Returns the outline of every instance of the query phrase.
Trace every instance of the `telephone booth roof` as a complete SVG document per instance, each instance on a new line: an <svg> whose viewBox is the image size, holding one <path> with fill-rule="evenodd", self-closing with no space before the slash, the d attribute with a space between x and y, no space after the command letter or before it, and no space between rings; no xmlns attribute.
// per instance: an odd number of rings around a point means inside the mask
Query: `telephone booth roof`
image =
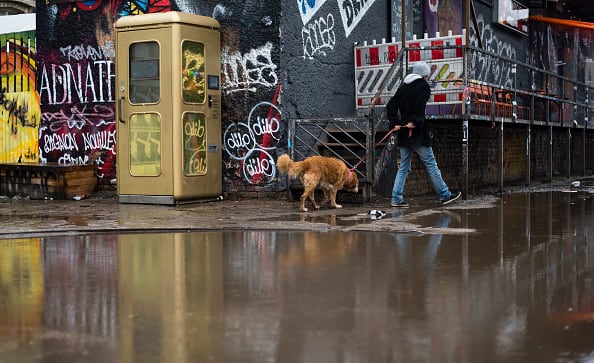
<svg viewBox="0 0 594 363"><path fill-rule="evenodd" d="M129 16L125 16L117 20L115 24L116 28L134 27L152 25L178 23L214 28L220 28L220 24L216 19L204 16L172 11L170 12L153 13Z"/></svg>

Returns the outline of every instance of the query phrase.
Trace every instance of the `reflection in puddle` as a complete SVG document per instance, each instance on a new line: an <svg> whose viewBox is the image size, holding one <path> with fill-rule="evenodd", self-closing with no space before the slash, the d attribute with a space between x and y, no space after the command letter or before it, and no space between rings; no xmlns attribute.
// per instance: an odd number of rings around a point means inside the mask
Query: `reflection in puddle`
<svg viewBox="0 0 594 363"><path fill-rule="evenodd" d="M332 226L356 226L354 225L369 223L371 218L372 220L381 219L374 216L372 216L368 213L352 215L338 215L331 212L315 212L311 213L306 213L287 215L275 218L268 217L264 220L274 222L296 222L294 221L305 222L315 224L324 224Z"/></svg>
<svg viewBox="0 0 594 363"><path fill-rule="evenodd" d="M419 217L419 223L435 233L394 233L235 231L71 236L0 241L0 354L3 362L267 362L401 361L405 362L470 361L592 361L594 357L594 222L594 199L590 193L553 193L505 195L492 208L452 209ZM476 229L477 233L457 235L437 233L444 228ZM399 218L401 212L391 211L383 218Z"/></svg>
<svg viewBox="0 0 594 363"><path fill-rule="evenodd" d="M265 221L283 221L292 222L297 221L301 222L326 224L332 226L354 226L362 224L367 224L371 221L393 218L399 218L403 216L404 212L397 210L370 209L368 212L355 214L339 214L333 210L327 210L303 213L289 215L285 215L275 218L266 217Z"/></svg>

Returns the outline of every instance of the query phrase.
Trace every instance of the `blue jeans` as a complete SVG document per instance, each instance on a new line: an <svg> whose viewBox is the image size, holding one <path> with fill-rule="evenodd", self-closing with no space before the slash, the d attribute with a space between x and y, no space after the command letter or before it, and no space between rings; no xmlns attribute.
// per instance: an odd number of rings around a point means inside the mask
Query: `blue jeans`
<svg viewBox="0 0 594 363"><path fill-rule="evenodd" d="M418 156L423 163L431 180L435 192L440 201L446 200L451 196L451 192L443 179L431 147L421 146L415 146L413 147L400 147L400 154L401 158L397 174L394 182L391 199L391 203L400 203L404 202L403 193L406 179L411 170L411 161L414 151Z"/></svg>

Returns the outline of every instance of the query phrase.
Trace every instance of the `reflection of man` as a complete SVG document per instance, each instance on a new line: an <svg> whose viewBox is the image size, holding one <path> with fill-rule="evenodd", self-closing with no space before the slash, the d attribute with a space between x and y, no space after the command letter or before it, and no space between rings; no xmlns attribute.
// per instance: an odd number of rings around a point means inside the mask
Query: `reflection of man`
<svg viewBox="0 0 594 363"><path fill-rule="evenodd" d="M432 234L428 236L424 235L419 236L401 233L396 235L395 241L399 258L398 268L400 273L403 278L398 280L403 284L397 290L410 292L401 297L398 303L402 305L406 309L406 317L413 317L426 314L427 305L419 304L420 302L429 301L427 297L432 285L436 285L440 282L434 281L434 271L436 271L436 261L439 251L443 235L439 233ZM458 214L450 211L444 211L437 216L437 221L433 228L436 230L449 228L453 220L460 224L461 219ZM396 213L402 213L400 210L392 213L393 218Z"/></svg>
<svg viewBox="0 0 594 363"><path fill-rule="evenodd" d="M425 247L421 265L428 268L433 267L443 235L439 233L429 235L429 239ZM401 253L400 265L405 266L411 263L407 256L411 251L413 242L409 236L405 234L398 234L396 237L396 242ZM456 213L447 210L440 213L436 223L433 228L438 230L448 228L452 222L452 219L456 219L460 223L460 216ZM414 241L414 244L418 244L418 241Z"/></svg>

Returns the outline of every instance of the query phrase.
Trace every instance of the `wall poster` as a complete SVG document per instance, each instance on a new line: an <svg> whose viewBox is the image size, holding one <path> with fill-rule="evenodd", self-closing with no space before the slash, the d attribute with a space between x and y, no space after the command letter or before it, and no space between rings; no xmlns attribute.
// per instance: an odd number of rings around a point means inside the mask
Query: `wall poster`
<svg viewBox="0 0 594 363"><path fill-rule="evenodd" d="M529 11L527 7L514 0L497 0L497 5L494 10L494 22L504 27L524 35L528 35L528 25Z"/></svg>

